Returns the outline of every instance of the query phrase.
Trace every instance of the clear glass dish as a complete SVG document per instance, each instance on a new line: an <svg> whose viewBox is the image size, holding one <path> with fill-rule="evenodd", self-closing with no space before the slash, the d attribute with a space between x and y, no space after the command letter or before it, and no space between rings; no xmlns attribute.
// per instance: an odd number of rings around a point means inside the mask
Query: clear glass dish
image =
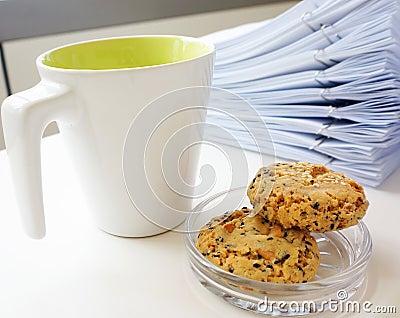
<svg viewBox="0 0 400 318"><path fill-rule="evenodd" d="M195 247L198 232L210 219L227 211L238 209L244 206L251 207L246 195L246 186L217 194L198 204L187 219L185 227L185 242L191 266L200 283L213 293L235 306L257 313L275 316L304 316L318 314L325 316L337 317L352 310L348 305L355 301L361 302L365 292L366 282L366 268L371 257L372 245L370 234L365 224L361 221L355 226L339 231L320 233L312 233L318 243L321 255L321 264L315 278L310 282L298 284L279 284L263 282L241 277L226 271L216 266L206 259Z"/></svg>

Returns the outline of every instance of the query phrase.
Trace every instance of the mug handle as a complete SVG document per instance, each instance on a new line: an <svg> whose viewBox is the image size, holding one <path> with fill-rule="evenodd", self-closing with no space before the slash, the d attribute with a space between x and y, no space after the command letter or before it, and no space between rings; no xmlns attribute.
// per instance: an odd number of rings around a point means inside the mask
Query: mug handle
<svg viewBox="0 0 400 318"><path fill-rule="evenodd" d="M44 213L41 168L41 139L45 128L53 121L72 123L76 117L76 106L71 89L67 86L43 80L35 86L27 90L17 93L6 98L2 105L1 111L5 143L12 175L17 203L23 226L27 235L32 238L39 239L44 237L46 232Z"/></svg>

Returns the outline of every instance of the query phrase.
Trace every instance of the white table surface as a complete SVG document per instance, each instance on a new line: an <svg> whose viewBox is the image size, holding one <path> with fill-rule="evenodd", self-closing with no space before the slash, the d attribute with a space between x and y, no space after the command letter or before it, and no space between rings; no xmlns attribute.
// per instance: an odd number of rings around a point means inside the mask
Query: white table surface
<svg viewBox="0 0 400 318"><path fill-rule="evenodd" d="M69 317L79 318L172 317L257 317L255 315L236 308L224 302L201 286L192 274L186 257L182 234L171 232L149 238L135 239L122 238L109 235L96 228L80 191L79 184L57 135L43 140L43 176L47 229L47 237L38 241L30 239L22 232L20 224L5 151L0 151L0 318L56 318ZM388 305L397 305L397 314L391 315L362 314L366 317L400 317L400 252L400 170L397 170L379 189L366 188L370 206L365 220L371 232L374 244L372 257L368 270L368 286L365 298L377 306ZM203 151L201 161L211 163L216 170L226 174L217 178L230 178L217 155L211 151ZM258 167L255 154L246 153L252 175Z"/></svg>

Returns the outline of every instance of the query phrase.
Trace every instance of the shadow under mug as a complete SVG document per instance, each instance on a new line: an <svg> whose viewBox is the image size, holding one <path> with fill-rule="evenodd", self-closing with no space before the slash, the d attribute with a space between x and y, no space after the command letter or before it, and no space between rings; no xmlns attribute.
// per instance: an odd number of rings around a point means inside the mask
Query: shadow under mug
<svg viewBox="0 0 400 318"><path fill-rule="evenodd" d="M77 43L54 49L39 56L36 63L42 81L32 88L15 94L5 99L1 108L5 141L12 174L16 197L25 231L31 238L42 238L45 234L45 225L41 179L40 146L43 131L50 122L57 122L65 146L73 161L96 223L101 229L114 235L130 237L141 237L161 233L172 228L182 222L191 208L191 184L197 171L198 153L190 150L190 145L201 140L206 105L209 95L215 51L213 45L198 39L179 36L135 36L104 39ZM178 190L170 184L179 184ZM169 158L163 158L165 153L169 154Z"/></svg>

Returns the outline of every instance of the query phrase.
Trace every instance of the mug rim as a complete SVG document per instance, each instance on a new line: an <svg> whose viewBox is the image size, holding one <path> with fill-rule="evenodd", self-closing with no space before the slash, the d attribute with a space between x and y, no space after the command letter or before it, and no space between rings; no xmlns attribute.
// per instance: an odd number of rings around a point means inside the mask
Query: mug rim
<svg viewBox="0 0 400 318"><path fill-rule="evenodd" d="M89 74L91 73L116 72L137 71L170 66L189 62L206 57L210 55L214 55L216 50L215 45L209 41L194 37L178 35L165 35L155 34L151 35L117 36L113 37L99 38L75 42L55 47L40 54L36 59L36 68L65 73L85 73ZM99 42L111 40L125 39L129 39L133 38L174 38L186 40L191 40L189 41L205 44L207 48L207 52L191 58L183 60L161 64L143 66L120 68L98 69L87 69L67 68L63 68L46 65L43 62L45 55L49 54L57 50L77 45L88 43Z"/></svg>

